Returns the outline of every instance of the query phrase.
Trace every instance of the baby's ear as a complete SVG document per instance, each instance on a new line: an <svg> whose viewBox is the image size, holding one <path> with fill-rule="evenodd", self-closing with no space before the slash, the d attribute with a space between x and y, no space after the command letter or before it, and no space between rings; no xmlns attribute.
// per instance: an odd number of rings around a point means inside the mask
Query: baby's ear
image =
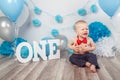
<svg viewBox="0 0 120 80"><path fill-rule="evenodd" d="M77 39L79 37L79 33L77 31L76 33Z"/></svg>
<svg viewBox="0 0 120 80"><path fill-rule="evenodd" d="M73 30L77 33L79 31L76 29Z"/></svg>

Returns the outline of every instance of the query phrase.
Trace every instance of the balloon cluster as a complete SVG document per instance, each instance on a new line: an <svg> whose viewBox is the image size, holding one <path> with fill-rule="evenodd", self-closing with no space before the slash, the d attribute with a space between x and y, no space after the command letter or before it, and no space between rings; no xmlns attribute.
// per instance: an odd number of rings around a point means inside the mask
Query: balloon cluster
<svg viewBox="0 0 120 80"><path fill-rule="evenodd" d="M95 43L96 42L101 38L104 37L109 37L111 35L111 31L107 28L108 27L103 24L104 23L98 22L91 22L93 23L89 24L89 32L90 30L89 37L91 37Z"/></svg>
<svg viewBox="0 0 120 80"><path fill-rule="evenodd" d="M28 20L29 16L29 11L26 4L26 6L24 6L25 2L24 0L0 0L0 9L4 14L6 16L0 16L0 37L4 40L9 41L7 42L12 42L16 39L14 38L17 37L19 28L20 27L22 26L30 20ZM25 14L26 12L26 16L22 16Z"/></svg>
<svg viewBox="0 0 120 80"><path fill-rule="evenodd" d="M27 41L21 38L16 38L17 36L18 30L15 30L25 24L25 22L28 22L29 12L28 8L26 6L28 6L27 3L24 2L26 1L22 0L0 0L0 8L2 12L3 12L5 16L1 16L0 19L0 37L4 40L2 44L0 46L0 54L6 56L13 56L14 54L14 50L17 45L22 42L26 42ZM22 53L21 55L24 57L26 57L25 54L27 51L27 49L23 47L21 51ZM39 13L38 9L35 9L36 13L39 14ZM26 15L24 19L23 16L20 15L24 14L25 13L26 13ZM19 19L21 18L25 20L23 20ZM26 5L25 7L24 4L26 4Z"/></svg>

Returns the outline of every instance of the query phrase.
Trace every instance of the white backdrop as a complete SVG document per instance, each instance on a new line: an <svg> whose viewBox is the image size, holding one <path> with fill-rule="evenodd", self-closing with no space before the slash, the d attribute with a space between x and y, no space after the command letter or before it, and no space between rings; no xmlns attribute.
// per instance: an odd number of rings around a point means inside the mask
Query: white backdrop
<svg viewBox="0 0 120 80"><path fill-rule="evenodd" d="M73 30L73 26L76 21L80 19L86 20L89 23L96 21L99 21L103 23L108 26L108 27L116 36L115 30L119 30L117 31L118 33L120 29L118 28L120 27L119 22L117 25L113 26L113 24L116 24L116 17L113 16L113 19L109 19L111 18L99 7L97 0L89 0L89 3L88 0L33 0L34 5L35 5L43 11L40 15L35 15L35 13L33 11L34 6L32 4L30 0L26 0L28 4L30 12L30 19L27 20L34 19L39 19L41 22L42 23L40 27L35 27L29 22L23 26L19 28L19 37L21 37L27 40L31 43L34 41L39 41L41 38L49 36L52 37L51 32L52 29L58 29L60 34L64 35L69 39L75 35L74 31ZM82 8L84 7L87 11L87 15L85 16L81 16L77 14L78 9ZM63 16L63 23L61 24L57 23L54 18L55 14L56 15L59 14L62 16ZM96 4L98 8L98 12L97 13L93 13L90 11L90 7L92 4ZM24 20L27 15L24 11L24 14L21 14L21 15L18 22L20 23ZM0 13L0 16L4 15L1 11ZM75 14L70 14L73 13ZM118 20L118 17L117 18Z"/></svg>
<svg viewBox="0 0 120 80"><path fill-rule="evenodd" d="M91 1L87 3L88 0L33 0L34 4L42 10L45 12L41 13L41 15L35 15L33 12L33 7L30 2L29 0L28 1L28 3L30 7L32 19L35 18L39 19L41 21L42 25L39 27L35 27L31 24L30 26L24 26L20 29L19 36L20 36L26 39L30 42L34 41L32 40L38 41L42 38L47 36L51 36L51 34L50 34L52 29L54 28L59 30L60 34L62 34L64 35L69 39L75 35L73 30L73 26L76 21L80 19L83 19L87 21L88 23L96 21L100 21L104 23L105 25L109 26L109 27L112 31L113 26L111 24L111 20L109 16L105 14L101 8L99 6L97 2L97 0L91 0ZM82 8L84 7L86 9L88 14L85 16L81 16L77 14L78 9ZM61 24L57 23L54 19L54 16L58 14L61 14L59 15L63 16L63 23ZM98 12L97 13L93 13L90 11L90 7L92 4L96 4L98 8ZM70 15L68 14L73 13L75 14ZM48 13L43 13L46 12Z"/></svg>

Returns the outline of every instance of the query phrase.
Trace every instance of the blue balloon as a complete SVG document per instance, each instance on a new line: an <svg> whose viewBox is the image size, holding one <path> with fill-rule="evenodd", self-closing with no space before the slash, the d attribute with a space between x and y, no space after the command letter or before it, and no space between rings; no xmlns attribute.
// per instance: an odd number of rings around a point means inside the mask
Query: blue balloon
<svg viewBox="0 0 120 80"><path fill-rule="evenodd" d="M119 7L120 3L120 0L99 0L99 4L102 9L108 16L112 17L115 13Z"/></svg>
<svg viewBox="0 0 120 80"><path fill-rule="evenodd" d="M11 21L16 22L17 19L21 13L23 9L24 5L24 0L0 0L0 8L5 15L8 16L8 17Z"/></svg>

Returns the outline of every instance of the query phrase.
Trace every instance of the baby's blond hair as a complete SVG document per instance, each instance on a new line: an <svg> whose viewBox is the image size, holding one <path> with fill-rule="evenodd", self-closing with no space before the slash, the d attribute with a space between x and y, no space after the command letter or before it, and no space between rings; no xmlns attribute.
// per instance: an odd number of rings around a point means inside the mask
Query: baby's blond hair
<svg viewBox="0 0 120 80"><path fill-rule="evenodd" d="M74 29L75 30L77 25L80 23L84 23L87 24L87 22L83 20L77 20L79 21L75 22Z"/></svg>

